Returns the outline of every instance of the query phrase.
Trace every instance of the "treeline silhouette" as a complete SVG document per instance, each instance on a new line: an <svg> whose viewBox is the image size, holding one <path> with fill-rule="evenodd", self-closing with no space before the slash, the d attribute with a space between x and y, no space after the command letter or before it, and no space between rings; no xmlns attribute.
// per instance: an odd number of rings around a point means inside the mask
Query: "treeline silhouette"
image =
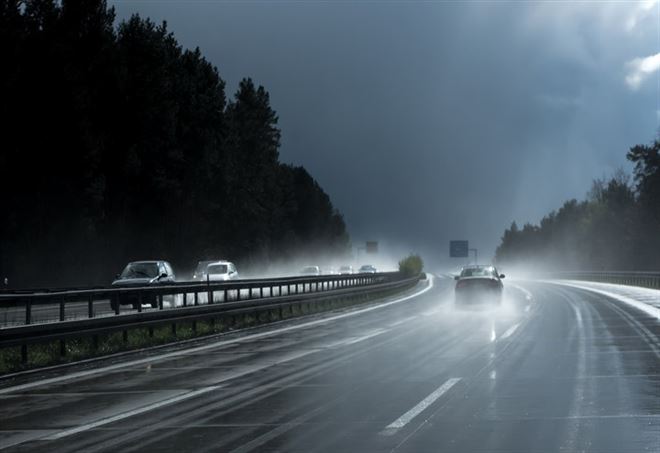
<svg viewBox="0 0 660 453"><path fill-rule="evenodd" d="M300 253L344 254L350 247L343 217L335 210L329 198L304 168L279 163L280 130L266 90L249 79L242 80L233 98L226 99L224 80L198 49L184 50L164 23L159 25L137 15L115 26L115 12L104 1L0 0L0 53L3 63L0 73L0 213L0 277L8 277L12 286L108 283L128 260L160 258L170 260L177 268L192 268L197 259L221 257L248 266L273 259L282 260Z"/></svg>
<svg viewBox="0 0 660 453"><path fill-rule="evenodd" d="M608 179L594 180L586 200L578 201L574 199L566 202L559 210L544 217L538 225L526 224L520 229L515 222L505 231L500 244L496 251L496 261L502 265L520 265L530 269L542 267L558 270L660 270L660 140L648 145L638 145L631 148L627 154L627 159L635 165L632 178L621 170Z"/></svg>

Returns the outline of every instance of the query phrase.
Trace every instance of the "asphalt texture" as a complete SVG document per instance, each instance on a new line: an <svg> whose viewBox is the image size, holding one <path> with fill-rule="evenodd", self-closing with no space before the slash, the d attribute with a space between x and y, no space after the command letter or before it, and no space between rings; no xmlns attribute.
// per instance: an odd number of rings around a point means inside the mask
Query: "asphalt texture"
<svg viewBox="0 0 660 453"><path fill-rule="evenodd" d="M583 289L549 283L505 282L505 294L502 306L476 305L455 307L450 279L436 278L432 287L425 281L403 296L386 299L386 303L293 320L180 346L0 380L0 448L10 451L51 452L95 451L294 452L660 452L660 322L656 318L612 298Z"/></svg>

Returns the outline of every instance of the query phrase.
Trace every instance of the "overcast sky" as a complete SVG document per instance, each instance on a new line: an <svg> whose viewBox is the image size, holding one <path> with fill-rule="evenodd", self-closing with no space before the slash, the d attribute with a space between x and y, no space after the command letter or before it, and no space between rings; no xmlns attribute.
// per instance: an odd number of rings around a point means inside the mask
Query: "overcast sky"
<svg viewBox="0 0 660 453"><path fill-rule="evenodd" d="M609 175L618 168L630 169L624 155L631 145L652 142L658 131L659 106L660 28L657 2L441 2L163 1L112 1L121 20L136 12L160 22L165 19L183 47L199 47L227 83L228 94L234 93L241 78L249 76L268 90L282 130L281 160L306 167L325 189L344 216L355 244L364 239L379 240L391 248L421 252L431 262L447 260L449 239L469 239L488 260L511 221L534 222L567 199L584 197L593 178Z"/></svg>

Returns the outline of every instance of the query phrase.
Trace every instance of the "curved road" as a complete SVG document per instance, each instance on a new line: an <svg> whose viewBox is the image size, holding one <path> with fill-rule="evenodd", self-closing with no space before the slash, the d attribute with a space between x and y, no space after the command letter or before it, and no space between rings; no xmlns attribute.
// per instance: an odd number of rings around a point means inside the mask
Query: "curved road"
<svg viewBox="0 0 660 453"><path fill-rule="evenodd" d="M660 452L660 321L614 299L587 290L548 283L509 282L502 308L454 309L450 280L436 278L432 287L423 282L404 299L390 299L387 304L299 319L189 344L0 381L0 447L12 451L157 451L414 452Z"/></svg>

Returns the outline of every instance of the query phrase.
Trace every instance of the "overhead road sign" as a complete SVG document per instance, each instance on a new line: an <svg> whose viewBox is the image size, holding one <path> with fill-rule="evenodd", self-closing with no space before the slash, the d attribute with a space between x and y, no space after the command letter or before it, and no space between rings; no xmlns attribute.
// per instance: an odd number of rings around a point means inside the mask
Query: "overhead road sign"
<svg viewBox="0 0 660 453"><path fill-rule="evenodd" d="M469 251L469 246L467 240L451 240L450 243L450 257L457 258L461 258L468 257Z"/></svg>

